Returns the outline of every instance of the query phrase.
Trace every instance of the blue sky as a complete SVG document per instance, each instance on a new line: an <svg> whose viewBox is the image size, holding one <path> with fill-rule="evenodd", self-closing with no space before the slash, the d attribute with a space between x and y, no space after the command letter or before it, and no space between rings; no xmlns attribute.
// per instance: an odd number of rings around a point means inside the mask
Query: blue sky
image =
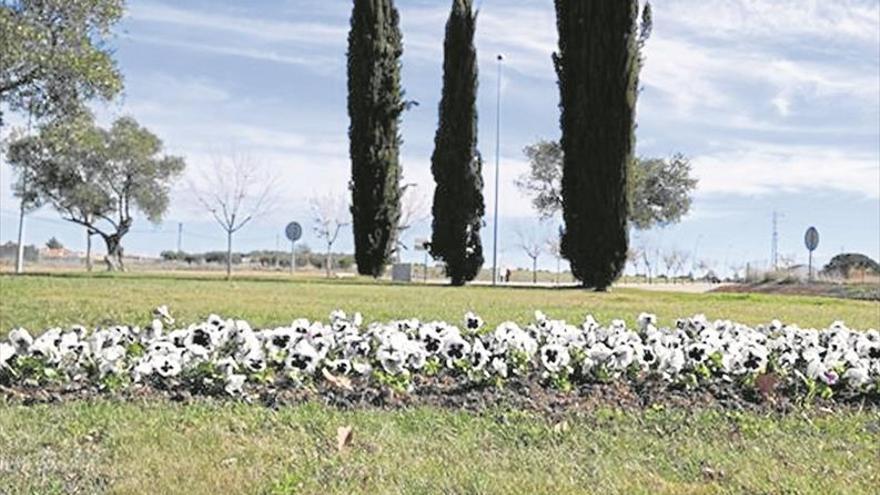
<svg viewBox="0 0 880 495"><path fill-rule="evenodd" d="M654 5L654 31L647 47L638 112L637 150L640 155L666 156L679 151L691 156L699 184L691 214L679 225L634 235L634 245L693 251L723 271L735 264L766 264L770 254L771 211L779 211L780 252L804 262L803 231L814 224L822 237L815 259L822 263L843 249L880 257L880 5L871 0L656 0ZM350 2L341 0L233 1L149 1L133 1L112 43L127 86L122 99L97 109L102 122L129 113L162 137L169 152L185 156L190 170L176 189L165 223L155 226L139 219L126 241L128 253L154 254L176 246L177 222L184 222L184 250L223 249L223 233L193 200L188 188L212 165L212 157L243 152L277 178L278 198L272 211L237 234L236 249L273 249L286 221L297 218L305 227L305 243L319 247L311 230L308 197L345 193L348 176L345 52ZM480 65L479 146L486 159L485 183L494 182L496 53L503 53L501 171L499 265L527 265L526 258L516 246L519 234L551 233L558 222L538 224L528 202L512 183L528 167L521 149L538 138L558 138L558 92L550 56L557 43L552 0L482 0L476 35ZM404 37L403 82L407 97L421 104L404 115L402 159L405 177L429 205L433 187L429 167L440 92L443 30L449 6L447 1L398 0ZM54 212L47 208L29 215L26 241L41 244L53 234L74 250L85 246L82 230L60 221ZM8 165L0 166L0 241L15 239L17 224ZM429 220L415 225L405 241L428 234ZM487 254L491 251L491 206L483 236ZM339 247L351 250L351 232L344 232ZM485 192L488 206L494 201L491 186ZM542 266L553 266L550 256L544 256ZM410 251L404 258L420 259Z"/></svg>

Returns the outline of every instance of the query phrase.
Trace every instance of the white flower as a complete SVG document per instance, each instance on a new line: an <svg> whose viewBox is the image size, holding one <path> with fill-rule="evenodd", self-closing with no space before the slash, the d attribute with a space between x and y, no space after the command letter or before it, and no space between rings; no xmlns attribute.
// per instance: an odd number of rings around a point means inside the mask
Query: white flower
<svg viewBox="0 0 880 495"><path fill-rule="evenodd" d="M178 375L182 370L182 364L179 355L175 354L164 355L156 356L152 364L153 370L162 377L173 377Z"/></svg>
<svg viewBox="0 0 880 495"><path fill-rule="evenodd" d="M845 371L842 377L847 382L853 387L858 389L870 382L870 378L868 370L862 367L852 367Z"/></svg>
<svg viewBox="0 0 880 495"><path fill-rule="evenodd" d="M4 342L0 342L0 367L8 366L6 365L12 358L16 354L14 345L9 344Z"/></svg>
<svg viewBox="0 0 880 495"><path fill-rule="evenodd" d="M314 373L318 364L319 359L319 355L316 349L305 339L298 342L294 347L291 352L286 363L287 368L298 370L308 374Z"/></svg>
<svg viewBox="0 0 880 495"><path fill-rule="evenodd" d="M508 378L508 366L504 359L500 357L495 357L491 359L490 365L493 371L498 375L504 378Z"/></svg>
<svg viewBox="0 0 880 495"><path fill-rule="evenodd" d="M166 324L173 325L175 321L171 315L167 305L162 305L154 309L154 315L158 318L162 319Z"/></svg>
<svg viewBox="0 0 880 495"><path fill-rule="evenodd" d="M612 354L609 359L609 367L618 370L625 370L633 363L635 356L635 351L629 344L622 344L617 346L612 350Z"/></svg>
<svg viewBox="0 0 880 495"><path fill-rule="evenodd" d="M377 358L385 371L386 372L394 375L403 373L405 369L404 365L406 357L403 352L387 347L377 350Z"/></svg>
<svg viewBox="0 0 880 495"><path fill-rule="evenodd" d="M244 384L246 380L246 375L240 374L231 374L226 377L226 384L224 390L230 395L237 395L241 393Z"/></svg>
<svg viewBox="0 0 880 495"><path fill-rule="evenodd" d="M566 348L557 344L549 344L542 347L540 353L541 362L545 369L552 373L557 373L567 368L570 361L570 356Z"/></svg>
<svg viewBox="0 0 880 495"><path fill-rule="evenodd" d="M250 372L259 373L265 370L267 366L264 353L258 347L250 351L237 361L241 362Z"/></svg>
<svg viewBox="0 0 880 495"><path fill-rule="evenodd" d="M467 358L470 352L470 344L455 332L453 334L446 337L441 344L441 353L446 360L449 367L453 366L455 361Z"/></svg>
<svg viewBox="0 0 880 495"><path fill-rule="evenodd" d="M489 361L490 355L481 340L476 339L472 347L470 355L470 361L472 369L477 371L482 370Z"/></svg>
<svg viewBox="0 0 880 495"><path fill-rule="evenodd" d="M602 343L598 343L589 349L587 353L587 357L596 364L603 364L609 361L613 354L612 350Z"/></svg>
<svg viewBox="0 0 880 495"><path fill-rule="evenodd" d="M472 333L476 333L482 328L483 324L483 320L477 315L472 312L466 312L464 319L464 325L468 332Z"/></svg>
<svg viewBox="0 0 880 495"><path fill-rule="evenodd" d="M335 374L342 375L346 375L352 373L353 367L351 361L347 359L338 359L336 360L325 360L324 364L329 370Z"/></svg>
<svg viewBox="0 0 880 495"><path fill-rule="evenodd" d="M363 376L368 375L372 372L373 368L370 364L366 362L356 361L352 361L352 367L355 373Z"/></svg>
<svg viewBox="0 0 880 495"><path fill-rule="evenodd" d="M23 328L16 328L11 331L7 337L10 344L15 348L15 352L20 355L27 354L33 342L33 338L27 330Z"/></svg>
<svg viewBox="0 0 880 495"><path fill-rule="evenodd" d="M644 332L650 329L655 327L657 320L656 315L647 313L641 313L637 318L637 324L640 330Z"/></svg>

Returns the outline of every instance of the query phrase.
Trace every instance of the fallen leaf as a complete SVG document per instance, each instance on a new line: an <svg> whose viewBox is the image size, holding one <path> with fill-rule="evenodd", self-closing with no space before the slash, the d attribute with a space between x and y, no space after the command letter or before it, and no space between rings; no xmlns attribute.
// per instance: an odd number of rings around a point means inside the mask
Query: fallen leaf
<svg viewBox="0 0 880 495"><path fill-rule="evenodd" d="M704 466L701 471L702 474L705 480L717 480L723 478L725 475L724 471L720 469L716 470L708 466Z"/></svg>
<svg viewBox="0 0 880 495"><path fill-rule="evenodd" d="M332 385L339 388L349 391L353 391L353 388L349 379L345 377L336 376L330 373L326 368L322 368L322 376Z"/></svg>
<svg viewBox="0 0 880 495"><path fill-rule="evenodd" d="M342 426L337 428L337 447L338 451L343 451L345 447L347 447L351 445L353 434L353 430L351 426Z"/></svg>
<svg viewBox="0 0 880 495"><path fill-rule="evenodd" d="M758 376L755 380L755 385L762 397L766 399L770 398L774 398L779 381L778 376L772 373L766 373Z"/></svg>

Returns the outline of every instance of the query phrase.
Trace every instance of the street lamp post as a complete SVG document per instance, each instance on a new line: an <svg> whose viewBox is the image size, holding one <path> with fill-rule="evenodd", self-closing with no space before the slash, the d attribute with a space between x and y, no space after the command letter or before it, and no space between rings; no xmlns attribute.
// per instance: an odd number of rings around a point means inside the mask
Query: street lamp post
<svg viewBox="0 0 880 495"><path fill-rule="evenodd" d="M503 55L497 54L497 96L496 119L496 142L494 198L493 246L493 263L492 284L496 286L498 277L497 254L498 231L499 179L500 147L500 114L502 65Z"/></svg>

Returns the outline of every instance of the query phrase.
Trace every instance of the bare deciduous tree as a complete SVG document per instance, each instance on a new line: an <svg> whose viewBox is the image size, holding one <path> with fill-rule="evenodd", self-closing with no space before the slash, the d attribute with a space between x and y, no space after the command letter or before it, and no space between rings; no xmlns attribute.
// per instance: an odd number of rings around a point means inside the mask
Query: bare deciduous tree
<svg viewBox="0 0 880 495"><path fill-rule="evenodd" d="M683 250L679 250L681 251L677 251L677 258L676 263L674 267L675 273L682 276L684 275L684 268L687 263L690 259L691 254Z"/></svg>
<svg viewBox="0 0 880 495"><path fill-rule="evenodd" d="M555 284L559 285L560 281L561 267L561 261L563 257L561 250L561 236L558 234L554 234L547 239L545 245L548 253L554 257L556 261L556 267Z"/></svg>
<svg viewBox="0 0 880 495"><path fill-rule="evenodd" d="M677 277L682 274L683 269L690 256L687 252L676 248L672 248L661 256L661 258L666 269L666 277L674 282Z"/></svg>
<svg viewBox="0 0 880 495"><path fill-rule="evenodd" d="M639 268L642 252L641 248L634 246L629 246L627 254L627 259L632 265L635 271L636 279L637 280Z"/></svg>
<svg viewBox="0 0 880 495"><path fill-rule="evenodd" d="M533 284L537 282L537 261L540 255L543 251L544 246L542 242L534 237L526 234L521 231L517 233L519 240L518 245L532 261Z"/></svg>
<svg viewBox="0 0 880 495"><path fill-rule="evenodd" d="M398 223L396 239L397 243L395 258L399 261L402 250L408 249L403 237L405 232L415 224L426 220L430 217L430 212L426 198L424 194L418 194L416 183L408 183L401 187L401 194L400 217Z"/></svg>
<svg viewBox="0 0 880 495"><path fill-rule="evenodd" d="M204 173L198 183L191 184L194 196L203 207L208 210L227 236L226 271L227 280L231 278L232 253L233 235L256 218L268 212L271 207L275 178L265 172L261 166L246 154L232 152L227 156L214 158L210 172Z"/></svg>
<svg viewBox="0 0 880 495"><path fill-rule="evenodd" d="M349 204L345 196L329 194L325 196L311 198L309 202L313 217L315 234L326 243L325 269L327 278L331 277L332 265L332 246L336 241L341 230L351 223Z"/></svg>
<svg viewBox="0 0 880 495"><path fill-rule="evenodd" d="M643 245L639 249L642 261L646 268L647 283L650 284L653 276L653 269L656 264L656 259L658 255L658 250L655 248L651 248L647 243L647 241L643 241Z"/></svg>

